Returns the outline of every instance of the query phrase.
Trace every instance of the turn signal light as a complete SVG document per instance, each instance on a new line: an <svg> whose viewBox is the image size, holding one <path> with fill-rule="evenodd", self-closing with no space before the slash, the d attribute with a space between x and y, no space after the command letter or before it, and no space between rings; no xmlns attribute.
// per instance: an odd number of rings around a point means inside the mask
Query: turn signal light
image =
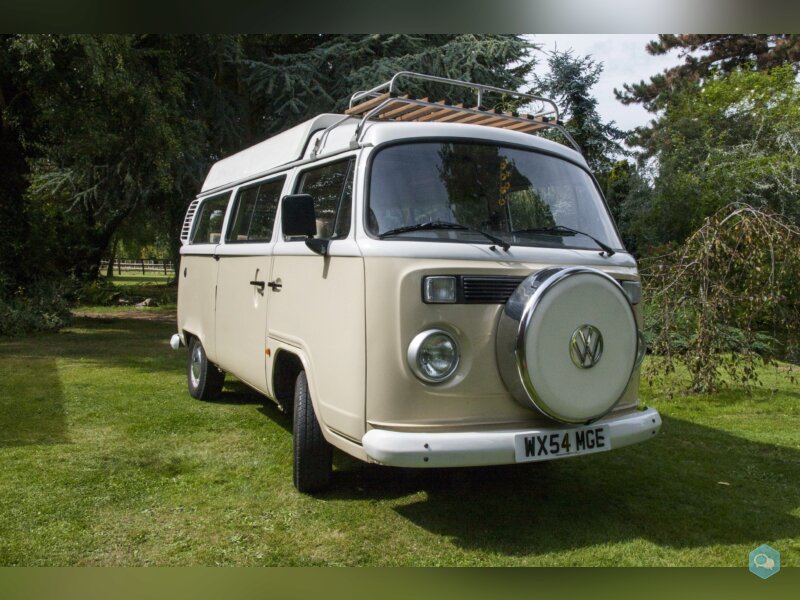
<svg viewBox="0 0 800 600"><path fill-rule="evenodd" d="M429 276L424 278L423 283L423 299L425 303L456 303L456 277L452 276Z"/></svg>

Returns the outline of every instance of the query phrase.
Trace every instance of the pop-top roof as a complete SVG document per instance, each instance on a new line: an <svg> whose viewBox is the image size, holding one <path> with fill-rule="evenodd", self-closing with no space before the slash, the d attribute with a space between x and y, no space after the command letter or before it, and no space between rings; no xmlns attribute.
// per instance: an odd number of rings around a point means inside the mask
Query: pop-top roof
<svg viewBox="0 0 800 600"><path fill-rule="evenodd" d="M322 114L255 145L219 161L212 166L202 187L201 193L249 178L285 164L301 159L309 139L313 132L326 128L341 120L342 116L334 114Z"/></svg>

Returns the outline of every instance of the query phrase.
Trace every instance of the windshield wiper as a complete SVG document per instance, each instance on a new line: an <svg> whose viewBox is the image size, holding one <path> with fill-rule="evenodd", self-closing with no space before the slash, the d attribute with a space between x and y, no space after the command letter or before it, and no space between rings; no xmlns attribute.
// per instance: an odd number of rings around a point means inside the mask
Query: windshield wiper
<svg viewBox="0 0 800 600"><path fill-rule="evenodd" d="M574 229L561 225L555 225L550 227L525 229L512 231L512 234L539 234L564 235L582 235L594 241L606 254L609 257L615 254L615 251L609 246L588 233Z"/></svg>
<svg viewBox="0 0 800 600"><path fill-rule="evenodd" d="M428 230L452 230L465 231L480 234L495 244L501 247L505 251L509 250L510 244L502 239L484 231L472 228L456 223L441 221L433 221L422 223L400 227L388 230L378 235L381 239L386 237L409 232Z"/></svg>

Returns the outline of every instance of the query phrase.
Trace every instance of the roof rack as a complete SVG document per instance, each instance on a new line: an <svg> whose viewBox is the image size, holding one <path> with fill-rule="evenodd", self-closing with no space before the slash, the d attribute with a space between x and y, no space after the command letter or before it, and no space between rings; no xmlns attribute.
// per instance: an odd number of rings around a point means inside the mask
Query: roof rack
<svg viewBox="0 0 800 600"><path fill-rule="evenodd" d="M559 119L558 107L552 99L490 86L401 70L388 81L369 90L356 92L350 97L349 107L340 121L328 127L318 139L312 154L317 154L329 132L343 122L351 118L361 118L356 130L354 142L359 142L366 122L370 120L414 122L443 122L481 125L527 133L533 133L545 128L551 128L560 131L577 151L582 151ZM409 94L400 94L398 83L399 79L428 81L471 90L476 94L475 106L466 106L462 103L456 104L449 100L432 101L428 98L419 99ZM535 110L529 113L507 112L482 106L485 93L510 95L535 103Z"/></svg>

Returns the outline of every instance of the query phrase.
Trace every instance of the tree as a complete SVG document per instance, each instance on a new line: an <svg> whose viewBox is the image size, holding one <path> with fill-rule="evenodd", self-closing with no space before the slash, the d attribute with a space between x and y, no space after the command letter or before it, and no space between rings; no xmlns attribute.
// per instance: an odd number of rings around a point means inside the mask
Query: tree
<svg viewBox="0 0 800 600"><path fill-rule="evenodd" d="M771 72L740 70L708 79L702 86L697 83L675 92L661 114L651 125L649 152L658 168L649 205L640 208L641 230L648 232L650 244L683 241L702 224L704 219L731 202L744 202L760 208L764 206L800 224L800 183L795 175L800 168L800 86L791 67L775 67Z"/></svg>
<svg viewBox="0 0 800 600"><path fill-rule="evenodd" d="M796 361L800 328L800 290L796 283L800 275L800 229L773 212L738 203L723 207L713 215L676 250L654 260L642 261L642 274L653 311L655 326L650 328L651 346L663 359L648 365L650 375L674 371L677 363L684 365L690 376L689 388L693 391L712 392L724 384L723 374L731 381L747 385L759 382L756 366L759 362L771 362L776 354Z"/></svg>
<svg viewBox="0 0 800 600"><path fill-rule="evenodd" d="M172 190L175 181L174 158L194 152L201 130L182 113L184 76L177 68L172 56L147 36L38 36L18 35L6 40L6 50L18 65L11 78L21 94L28 96L34 108L24 135L31 177L30 195L33 201L60 221L69 233L61 249L77 277L96 278L101 258L117 229L131 213L157 196Z"/></svg>
<svg viewBox="0 0 800 600"><path fill-rule="evenodd" d="M18 286L27 282L27 275L31 270L27 259L30 235L30 216L23 199L28 186L29 169L26 160L26 154L18 125L24 121L26 101L20 97L18 88L10 79L15 66L7 54L0 52L0 165L0 230L3 234L0 238L0 298L13 292ZM10 36L0 34L0 48ZM16 110L16 119L12 112L12 101Z"/></svg>
<svg viewBox="0 0 800 600"><path fill-rule="evenodd" d="M634 84L625 84L622 91L615 90L616 97L625 104L642 103L648 111L654 112L664 108L671 93L687 84L695 84L719 73L727 73L744 67L756 70L766 70L789 63L796 71L800 62L800 34L661 34L647 45L646 50L652 55L664 55L676 48L684 62L650 78L648 82L641 81Z"/></svg>
<svg viewBox="0 0 800 600"><path fill-rule="evenodd" d="M548 74L534 77L537 93L552 96L560 108L565 126L581 148L591 168L599 175L610 169L616 156L627 154L620 143L625 136L625 132L617 128L613 122L604 123L597 110L597 100L591 95L591 89L598 81L604 66L588 56L574 57L572 50L551 52L547 54Z"/></svg>

